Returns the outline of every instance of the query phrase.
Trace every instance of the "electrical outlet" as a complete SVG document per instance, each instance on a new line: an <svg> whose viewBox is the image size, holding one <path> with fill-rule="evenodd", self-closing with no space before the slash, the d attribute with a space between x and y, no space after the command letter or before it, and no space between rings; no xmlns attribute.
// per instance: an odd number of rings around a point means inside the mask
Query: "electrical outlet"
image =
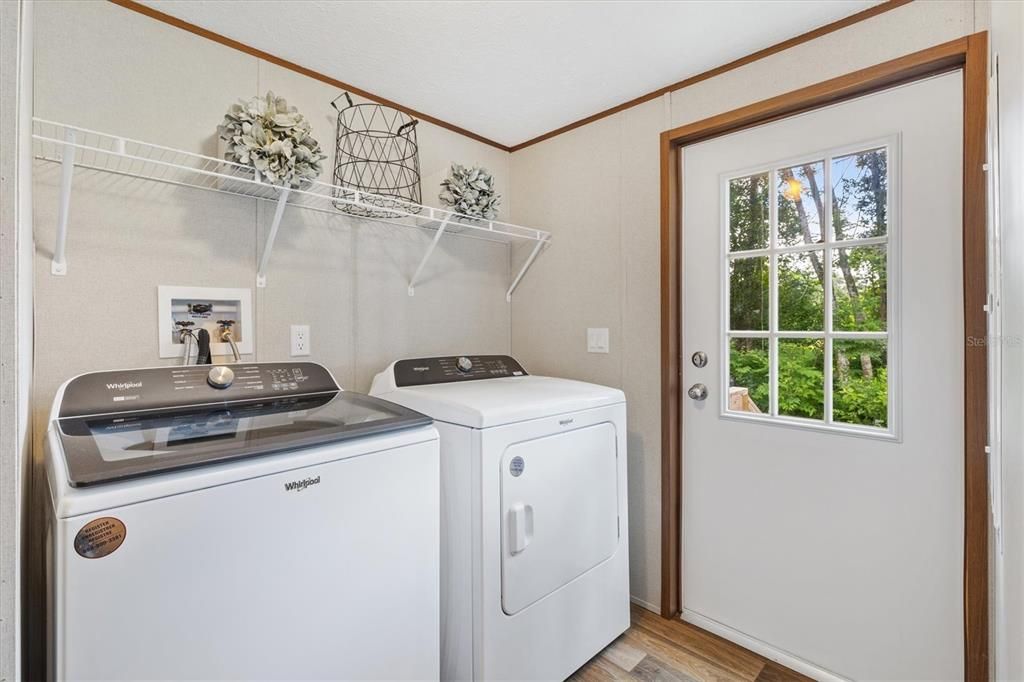
<svg viewBox="0 0 1024 682"><path fill-rule="evenodd" d="M291 325L290 332L291 330L290 354L292 357L301 356L308 356L311 354L310 337L310 325Z"/></svg>
<svg viewBox="0 0 1024 682"><path fill-rule="evenodd" d="M609 332L608 328L587 328L587 350L591 353L609 353Z"/></svg>

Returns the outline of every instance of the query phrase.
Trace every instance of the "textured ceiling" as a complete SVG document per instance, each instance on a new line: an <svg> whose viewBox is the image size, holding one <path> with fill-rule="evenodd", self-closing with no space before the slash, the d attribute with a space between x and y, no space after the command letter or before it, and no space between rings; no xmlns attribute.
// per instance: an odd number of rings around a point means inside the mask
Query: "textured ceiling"
<svg viewBox="0 0 1024 682"><path fill-rule="evenodd" d="M878 0L743 0L523 2L357 1L293 0L143 0L153 8L510 146L875 5Z"/></svg>

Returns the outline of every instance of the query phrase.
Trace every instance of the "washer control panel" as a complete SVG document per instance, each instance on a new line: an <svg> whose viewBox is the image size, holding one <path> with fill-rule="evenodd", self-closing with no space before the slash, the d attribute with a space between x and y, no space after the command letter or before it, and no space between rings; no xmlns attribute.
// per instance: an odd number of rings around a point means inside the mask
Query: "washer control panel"
<svg viewBox="0 0 1024 682"><path fill-rule="evenodd" d="M394 379L397 387L413 386L476 380L502 378L528 375L517 361L509 356L501 355L464 355L400 360L394 364Z"/></svg>
<svg viewBox="0 0 1024 682"><path fill-rule="evenodd" d="M72 380L65 390L60 410L60 417L167 408L224 401L244 400L340 390L328 371L318 364L309 362L283 362L279 363L249 363L226 366L196 365L98 372L82 375Z"/></svg>

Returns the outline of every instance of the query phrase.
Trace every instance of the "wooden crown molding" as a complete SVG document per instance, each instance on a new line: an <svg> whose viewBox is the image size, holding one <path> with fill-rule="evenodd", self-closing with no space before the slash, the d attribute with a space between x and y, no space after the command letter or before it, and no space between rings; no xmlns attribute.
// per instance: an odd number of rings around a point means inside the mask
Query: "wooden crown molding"
<svg viewBox="0 0 1024 682"><path fill-rule="evenodd" d="M134 0L109 0L111 3L250 55L262 60L311 78L358 96L401 111L413 117L507 152L511 151L510 147L468 130L374 94L370 92L235 40L157 10Z"/></svg>
<svg viewBox="0 0 1024 682"><path fill-rule="evenodd" d="M510 151L515 152L574 129L615 114L664 95L690 86L815 39L884 13L910 3L913 0L888 0L884 2L813 30L755 52L715 68L687 78L569 124L521 143L511 146Z"/></svg>
<svg viewBox="0 0 1024 682"><path fill-rule="evenodd" d="M281 67L325 83L367 99L399 110L414 117L507 152L514 152L664 95L687 87L820 37L910 3L913 0L889 0L839 20L737 59L728 63L669 85L515 145L505 145L455 125L387 99L352 85L159 11L134 0L108 0L114 4L258 58Z"/></svg>

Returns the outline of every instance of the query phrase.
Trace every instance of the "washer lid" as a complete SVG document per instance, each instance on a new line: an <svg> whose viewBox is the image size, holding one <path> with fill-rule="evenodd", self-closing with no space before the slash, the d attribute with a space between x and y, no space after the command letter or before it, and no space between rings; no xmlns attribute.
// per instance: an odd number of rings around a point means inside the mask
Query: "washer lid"
<svg viewBox="0 0 1024 682"><path fill-rule="evenodd" d="M395 402L432 417L436 420L476 428L485 428L626 402L622 390L573 380L538 376L496 378L482 381L435 384L399 388L387 393L378 393L379 397Z"/></svg>
<svg viewBox="0 0 1024 682"><path fill-rule="evenodd" d="M400 406L363 395L342 391L326 368L311 361L203 366L175 366L107 371L84 374L69 380L59 391L51 413L68 473L68 484L76 487L214 464L247 457L300 449L430 424L430 419Z"/></svg>
<svg viewBox="0 0 1024 682"><path fill-rule="evenodd" d="M71 486L75 487L114 481L333 443L430 424L429 418L398 405L364 395L339 391L283 396L274 399L233 401L217 404L62 418L55 420L56 431L61 443Z"/></svg>

